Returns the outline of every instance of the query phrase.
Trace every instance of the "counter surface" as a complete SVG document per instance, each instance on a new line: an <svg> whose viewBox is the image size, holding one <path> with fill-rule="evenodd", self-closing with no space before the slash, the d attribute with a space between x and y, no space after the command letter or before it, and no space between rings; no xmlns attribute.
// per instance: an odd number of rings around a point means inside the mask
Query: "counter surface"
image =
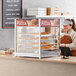
<svg viewBox="0 0 76 76"><path fill-rule="evenodd" d="M51 62L63 63L76 64L76 57L69 57L69 59L62 59L62 57L56 57L44 58L40 59L36 58L31 58L21 57L17 57L9 55L0 55L0 58L8 59L12 59L16 60L14 59L21 60L27 60L38 61Z"/></svg>

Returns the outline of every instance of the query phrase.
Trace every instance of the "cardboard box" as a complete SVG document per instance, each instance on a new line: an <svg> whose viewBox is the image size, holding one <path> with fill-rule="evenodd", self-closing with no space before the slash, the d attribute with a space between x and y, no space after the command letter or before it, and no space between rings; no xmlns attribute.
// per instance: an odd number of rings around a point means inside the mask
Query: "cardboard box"
<svg viewBox="0 0 76 76"><path fill-rule="evenodd" d="M27 8L27 11L46 11L46 8Z"/></svg>
<svg viewBox="0 0 76 76"><path fill-rule="evenodd" d="M46 8L28 8L27 11L27 16L37 16L37 15L41 16L45 16L46 14Z"/></svg>
<svg viewBox="0 0 76 76"><path fill-rule="evenodd" d="M47 8L47 15L61 15L61 9L59 8Z"/></svg>

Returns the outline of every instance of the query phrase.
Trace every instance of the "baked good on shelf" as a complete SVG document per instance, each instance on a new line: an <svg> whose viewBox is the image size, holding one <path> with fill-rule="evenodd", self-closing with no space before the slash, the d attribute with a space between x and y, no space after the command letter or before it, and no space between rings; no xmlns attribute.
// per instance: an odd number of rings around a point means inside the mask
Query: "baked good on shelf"
<svg viewBox="0 0 76 76"><path fill-rule="evenodd" d="M50 44L47 42L41 42L41 44Z"/></svg>
<svg viewBox="0 0 76 76"><path fill-rule="evenodd" d="M53 45L51 44L47 46L49 47L49 49L53 48Z"/></svg>
<svg viewBox="0 0 76 76"><path fill-rule="evenodd" d="M50 34L49 32L42 32L41 35Z"/></svg>
<svg viewBox="0 0 76 76"><path fill-rule="evenodd" d="M49 37L41 37L41 40L45 40L49 39Z"/></svg>
<svg viewBox="0 0 76 76"><path fill-rule="evenodd" d="M41 49L45 49L45 47L43 46L41 46Z"/></svg>
<svg viewBox="0 0 76 76"><path fill-rule="evenodd" d="M49 49L53 48L53 45L51 44L47 46L41 46L41 49Z"/></svg>

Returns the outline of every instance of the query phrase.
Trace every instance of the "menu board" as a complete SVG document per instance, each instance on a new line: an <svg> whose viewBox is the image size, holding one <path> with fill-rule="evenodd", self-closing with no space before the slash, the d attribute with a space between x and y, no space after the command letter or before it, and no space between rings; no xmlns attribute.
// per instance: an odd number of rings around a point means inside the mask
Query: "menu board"
<svg viewBox="0 0 76 76"><path fill-rule="evenodd" d="M15 22L16 17L17 18L21 18L22 16L22 0L2 0L2 27L5 28L14 28Z"/></svg>

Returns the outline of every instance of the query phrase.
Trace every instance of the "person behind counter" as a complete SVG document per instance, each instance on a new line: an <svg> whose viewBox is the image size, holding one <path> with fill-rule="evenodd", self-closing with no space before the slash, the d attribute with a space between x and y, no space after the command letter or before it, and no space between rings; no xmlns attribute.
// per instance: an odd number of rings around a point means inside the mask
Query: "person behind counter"
<svg viewBox="0 0 76 76"><path fill-rule="evenodd" d="M65 19L64 22L63 26L64 28L65 34L63 34L67 36L68 35L71 37L72 41L72 43L70 43L64 44L66 43L62 44L64 43L60 44L61 47L69 47L72 52L72 50L76 51L76 34L75 30L76 32L75 27L75 23L73 19Z"/></svg>

